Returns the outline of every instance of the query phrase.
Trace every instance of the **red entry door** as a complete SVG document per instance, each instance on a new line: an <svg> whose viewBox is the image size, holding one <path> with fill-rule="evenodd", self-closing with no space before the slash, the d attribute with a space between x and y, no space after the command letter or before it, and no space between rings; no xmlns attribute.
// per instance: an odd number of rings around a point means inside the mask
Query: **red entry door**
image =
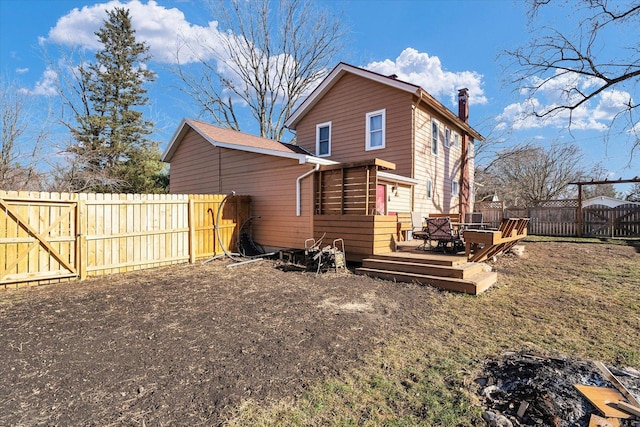
<svg viewBox="0 0 640 427"><path fill-rule="evenodd" d="M377 214L382 214L382 215L386 214L386 203L387 199L386 196L386 192L387 186L383 184L377 184L376 191L376 208Z"/></svg>

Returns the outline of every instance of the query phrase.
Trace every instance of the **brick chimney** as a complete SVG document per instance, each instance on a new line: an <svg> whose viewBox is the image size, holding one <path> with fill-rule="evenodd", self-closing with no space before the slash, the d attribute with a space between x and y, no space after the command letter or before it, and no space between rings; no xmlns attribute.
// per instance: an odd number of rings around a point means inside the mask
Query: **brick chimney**
<svg viewBox="0 0 640 427"><path fill-rule="evenodd" d="M469 109L468 102L469 96L469 92L468 88L458 89L458 115L460 119L466 123L468 123L469 117Z"/></svg>
<svg viewBox="0 0 640 427"><path fill-rule="evenodd" d="M470 190L469 155L468 157L469 145L469 135L464 131L461 136L461 178L459 196L459 210L460 214L470 213L472 204ZM467 88L458 89L458 116L463 122L468 123L469 119L469 92Z"/></svg>

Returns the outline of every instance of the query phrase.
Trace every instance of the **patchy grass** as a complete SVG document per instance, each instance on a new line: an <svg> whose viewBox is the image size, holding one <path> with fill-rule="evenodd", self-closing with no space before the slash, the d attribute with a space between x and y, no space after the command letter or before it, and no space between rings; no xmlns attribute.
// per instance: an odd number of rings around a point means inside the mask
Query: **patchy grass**
<svg viewBox="0 0 640 427"><path fill-rule="evenodd" d="M450 293L414 284L402 284L346 274L316 274L281 271L269 260L227 270L223 261L205 264L181 265L98 278L82 282L0 292L0 402L0 425L103 425L276 426L483 426L475 381L485 362L508 350L599 360L611 365L640 368L638 337L640 333L640 256L637 241L602 241L530 237L525 243L524 257L503 256L493 265L499 274L498 284L479 297Z"/></svg>
<svg viewBox="0 0 640 427"><path fill-rule="evenodd" d="M499 285L478 297L444 293L432 300L426 299L424 312L393 339L369 357L363 366L312 386L303 397L295 401L285 399L266 405L246 400L229 421L230 425L274 425L284 420L291 425L308 425L469 426L483 424L475 396L474 379L481 362L505 351L525 351L598 360L615 365L640 367L640 354L636 339L640 331L640 306L638 295L640 288L640 256L630 247L637 248L637 241L569 240L532 237L526 241L525 258L519 259L509 255L500 259L495 266L499 273Z"/></svg>

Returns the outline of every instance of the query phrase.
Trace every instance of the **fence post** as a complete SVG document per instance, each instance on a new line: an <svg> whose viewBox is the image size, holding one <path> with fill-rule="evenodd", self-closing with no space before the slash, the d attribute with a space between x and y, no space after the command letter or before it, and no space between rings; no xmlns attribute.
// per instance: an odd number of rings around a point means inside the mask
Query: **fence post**
<svg viewBox="0 0 640 427"><path fill-rule="evenodd" d="M189 261L192 264L196 262L196 258L195 239L196 235L195 226L195 219L194 221L195 210L194 205L195 201L190 197L188 201L188 239Z"/></svg>
<svg viewBox="0 0 640 427"><path fill-rule="evenodd" d="M87 230L86 223L86 204L85 200L78 199L76 207L76 258L78 275L80 280L86 279L87 275L87 245L86 234Z"/></svg>

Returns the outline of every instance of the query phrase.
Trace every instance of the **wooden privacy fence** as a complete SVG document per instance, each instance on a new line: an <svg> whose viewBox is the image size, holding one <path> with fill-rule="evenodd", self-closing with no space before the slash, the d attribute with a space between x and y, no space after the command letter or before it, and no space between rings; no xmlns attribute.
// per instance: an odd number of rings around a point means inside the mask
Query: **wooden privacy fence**
<svg viewBox="0 0 640 427"><path fill-rule="evenodd" d="M614 207L610 207L602 205L593 205L583 208L582 229L585 236L621 238L626 237L640 237L640 206L636 204L627 204Z"/></svg>
<svg viewBox="0 0 640 427"><path fill-rule="evenodd" d="M250 198L246 196L233 196L225 201L217 223L218 209L226 195L169 195L7 192L0 191L0 287L18 286L47 283L63 280L83 279L89 276L116 273L186 262L192 262L224 253L224 249L234 252L242 224L250 217ZM216 227L220 233L221 247L216 235Z"/></svg>
<svg viewBox="0 0 640 427"><path fill-rule="evenodd" d="M529 217L528 234L533 235L556 236L573 236L623 238L640 237L640 204L626 204L611 208L603 205L595 205L584 207L580 213L577 200L569 199L567 200L554 200L542 202L535 206L524 208L507 208L501 209L497 204L503 202L476 202L474 210L483 213L483 221L494 227L495 218L498 214L501 218L518 218Z"/></svg>

